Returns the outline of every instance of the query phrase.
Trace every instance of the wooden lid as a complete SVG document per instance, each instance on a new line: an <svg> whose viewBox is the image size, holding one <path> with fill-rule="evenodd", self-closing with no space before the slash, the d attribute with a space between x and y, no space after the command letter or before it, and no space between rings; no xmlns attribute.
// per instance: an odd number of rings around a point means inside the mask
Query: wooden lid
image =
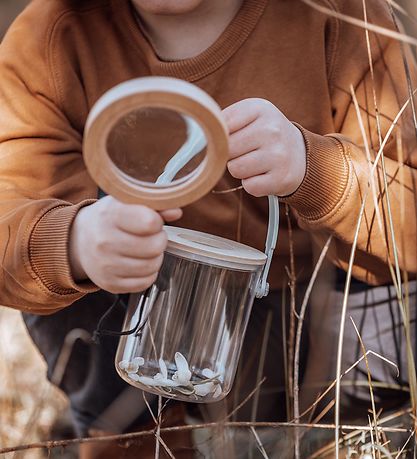
<svg viewBox="0 0 417 459"><path fill-rule="evenodd" d="M102 190L123 202L143 204L156 210L161 210L185 206L197 200L210 191L224 174L228 157L228 135L220 108L210 96L196 86L181 80L164 77L146 77L128 81L115 87L103 95L93 107L86 122L83 148L84 160L90 174ZM186 180L177 180L169 186L158 187L152 184L147 184L131 177L116 167L109 155L107 148L107 140L113 128L121 118L134 110L150 107L171 109L192 118L200 125L204 132L207 142L207 146L205 158L193 173L188 176Z"/></svg>
<svg viewBox="0 0 417 459"><path fill-rule="evenodd" d="M174 255L178 255L193 260L224 267L254 271L265 264L267 257L263 252L240 243L217 236L192 230L169 226L165 226L164 228L168 235L168 246L166 251Z"/></svg>

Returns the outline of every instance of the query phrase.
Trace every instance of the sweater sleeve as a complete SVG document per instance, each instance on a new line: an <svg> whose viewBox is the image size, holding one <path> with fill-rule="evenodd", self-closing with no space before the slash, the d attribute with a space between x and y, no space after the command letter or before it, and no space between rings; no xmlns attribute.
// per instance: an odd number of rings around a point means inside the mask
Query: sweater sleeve
<svg viewBox="0 0 417 459"><path fill-rule="evenodd" d="M50 28L33 25L24 13L11 28L0 46L0 255L1 259L0 280L0 304L26 311L44 314L51 313L71 304L85 294L98 289L91 283L78 284L72 279L68 256L68 240L71 224L79 208L94 202L97 191L85 168L82 157L82 134L72 126L57 102L54 74L48 62Z"/></svg>
<svg viewBox="0 0 417 459"><path fill-rule="evenodd" d="M394 253L393 234L398 252L400 268L410 273L417 274L417 198L416 194L417 166L416 132L410 103L404 111L391 134L383 151L383 158L388 188L384 187L382 160L378 161L371 186L371 171L381 144L401 108L409 98L409 94L403 58L407 60L410 69L412 86L415 90L417 81L414 59L407 47L392 39L371 33L370 47L372 59L372 70L369 64L365 30L345 23L340 23L337 49L331 74L330 88L334 117L335 132L322 136L301 128L307 148L307 171L304 181L296 192L283 200L294 209L301 227L311 232L318 240L328 233L335 236L330 258L340 267L346 270L362 206L364 211L359 229L353 274L357 278L371 284L390 283L389 263L394 264ZM394 30L394 25L385 2L368 1L368 21ZM362 2L344 2L348 6L341 12L363 19L363 12L354 5ZM353 89L358 102L360 115L351 95ZM390 222L389 210L392 214L392 227Z"/></svg>

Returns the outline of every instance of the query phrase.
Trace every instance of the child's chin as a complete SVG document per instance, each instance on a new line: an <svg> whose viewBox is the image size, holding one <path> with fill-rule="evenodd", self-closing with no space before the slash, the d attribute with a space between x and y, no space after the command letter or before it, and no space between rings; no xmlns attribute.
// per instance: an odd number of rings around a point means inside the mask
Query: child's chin
<svg viewBox="0 0 417 459"><path fill-rule="evenodd" d="M190 12L196 9L204 0L133 0L133 2L138 9L144 12L152 14L166 15L170 15L185 14Z"/></svg>

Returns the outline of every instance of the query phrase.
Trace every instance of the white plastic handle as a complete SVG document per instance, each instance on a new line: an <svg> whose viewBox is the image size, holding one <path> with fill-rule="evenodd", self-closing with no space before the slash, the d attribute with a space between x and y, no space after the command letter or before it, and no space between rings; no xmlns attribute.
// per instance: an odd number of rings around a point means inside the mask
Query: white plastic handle
<svg viewBox="0 0 417 459"><path fill-rule="evenodd" d="M269 285L267 281L268 276L278 236L279 228L279 201L277 196L273 195L268 195L269 209L269 218L267 236L265 250L265 254L268 256L262 272L255 294L256 298L261 298L268 295L269 291Z"/></svg>
<svg viewBox="0 0 417 459"><path fill-rule="evenodd" d="M164 171L158 178L155 183L158 184L165 184L170 183L184 166L206 146L206 141L203 130L194 120L184 115L187 126L187 140L166 165ZM269 207L269 218L266 242L265 251L267 259L262 271L255 293L256 298L261 298L267 296L269 292L269 285L267 281L270 268L278 236L279 228L279 201L277 196L273 195L268 195Z"/></svg>
<svg viewBox="0 0 417 459"><path fill-rule="evenodd" d="M187 140L166 165L163 173L158 178L155 183L161 185L171 183L179 171L195 156L205 148L207 144L204 132L200 126L192 118L183 115L187 126Z"/></svg>

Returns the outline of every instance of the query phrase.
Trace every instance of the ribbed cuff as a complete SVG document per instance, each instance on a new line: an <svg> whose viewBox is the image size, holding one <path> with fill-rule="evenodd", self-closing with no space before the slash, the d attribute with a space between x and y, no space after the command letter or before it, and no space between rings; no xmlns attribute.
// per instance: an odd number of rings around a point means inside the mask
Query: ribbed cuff
<svg viewBox="0 0 417 459"><path fill-rule="evenodd" d="M46 212L36 224L31 234L29 242L29 254L31 266L34 272L48 290L55 294L64 295L84 294L93 292L98 290L98 287L91 282L76 283L73 279L69 262L69 256L68 252L69 242L69 234L72 223L80 208L93 203L96 200L86 200L76 205L63 205L55 207Z"/></svg>
<svg viewBox="0 0 417 459"><path fill-rule="evenodd" d="M349 161L345 153L343 146L336 137L318 135L311 132L296 124L295 124L301 131L305 140L307 157L307 167L305 176L303 181L299 188L291 195L279 199L294 208L300 217L305 220L316 221L330 214L338 205L342 200L348 186L349 180Z"/></svg>

